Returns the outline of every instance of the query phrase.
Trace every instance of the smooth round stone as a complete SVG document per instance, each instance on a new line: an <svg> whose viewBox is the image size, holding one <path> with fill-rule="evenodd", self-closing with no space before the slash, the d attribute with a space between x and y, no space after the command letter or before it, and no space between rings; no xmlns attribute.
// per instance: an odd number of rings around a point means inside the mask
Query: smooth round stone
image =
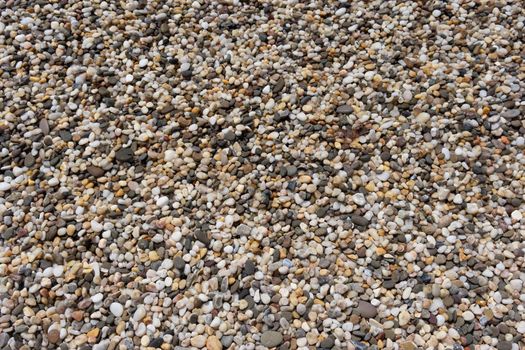
<svg viewBox="0 0 525 350"><path fill-rule="evenodd" d="M157 198L156 205L159 207L163 207L169 204L169 198L165 196L164 196Z"/></svg>
<svg viewBox="0 0 525 350"><path fill-rule="evenodd" d="M471 321L475 318L474 314L470 311L466 310L468 311L465 311L462 315L463 319L467 321Z"/></svg>
<svg viewBox="0 0 525 350"><path fill-rule="evenodd" d="M103 295L102 293L98 293L96 294L92 296L91 295L91 300L93 303L97 303L102 301L104 296Z"/></svg>
<svg viewBox="0 0 525 350"><path fill-rule="evenodd" d="M86 169L90 175L91 175L97 178L104 176L105 172L101 167L91 165L86 168Z"/></svg>
<svg viewBox="0 0 525 350"><path fill-rule="evenodd" d="M306 338L302 337L304 338L298 338L296 342L297 342L297 346L299 347L303 347L307 345L308 344L307 342L307 338Z"/></svg>
<svg viewBox="0 0 525 350"><path fill-rule="evenodd" d="M336 113L343 114L350 114L354 112L354 110L352 106L348 105L342 105L338 107L337 106Z"/></svg>
<svg viewBox="0 0 525 350"><path fill-rule="evenodd" d="M124 311L122 304L115 302L110 305L110 310L112 314L116 317L121 317Z"/></svg>
<svg viewBox="0 0 525 350"><path fill-rule="evenodd" d="M283 342L283 336L280 332L276 331L267 331L262 334L261 339L261 344L269 348L275 347L279 345Z"/></svg>
<svg viewBox="0 0 525 350"><path fill-rule="evenodd" d="M346 8L342 7L344 8L338 8L340 9L336 10L335 15L337 16L341 16L345 14L346 12Z"/></svg>
<svg viewBox="0 0 525 350"><path fill-rule="evenodd" d="M146 314L146 309L142 306L138 306L136 310L133 315L133 320L137 322L141 321L145 316Z"/></svg>

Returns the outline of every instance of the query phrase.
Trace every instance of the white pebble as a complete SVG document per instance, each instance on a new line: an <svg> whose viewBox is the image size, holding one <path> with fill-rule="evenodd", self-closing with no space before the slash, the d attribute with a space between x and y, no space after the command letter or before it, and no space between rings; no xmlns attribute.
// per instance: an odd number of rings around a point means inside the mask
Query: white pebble
<svg viewBox="0 0 525 350"><path fill-rule="evenodd" d="M524 334L525 332L525 321L521 321L519 322L518 322L516 326L516 331L517 329L518 334Z"/></svg>
<svg viewBox="0 0 525 350"><path fill-rule="evenodd" d="M159 207L163 207L169 204L169 198L165 196L164 196L157 198L156 205Z"/></svg>
<svg viewBox="0 0 525 350"><path fill-rule="evenodd" d="M516 221L521 221L523 217L522 213L518 210L514 210L511 214L512 219Z"/></svg>
<svg viewBox="0 0 525 350"><path fill-rule="evenodd" d="M113 315L117 317L121 317L124 311L124 310L123 306L119 303L117 302L115 302L110 305L110 310Z"/></svg>
<svg viewBox="0 0 525 350"><path fill-rule="evenodd" d="M366 203L366 199L362 193L357 193L353 195L352 198L355 204L356 204L360 206L364 206Z"/></svg>
<svg viewBox="0 0 525 350"><path fill-rule="evenodd" d="M58 278L58 277L62 276L62 275L64 271L64 266L62 265L55 265L53 268L53 275Z"/></svg>
<svg viewBox="0 0 525 350"><path fill-rule="evenodd" d="M92 220L91 223L91 227L94 232L101 232L103 229L103 225L94 220Z"/></svg>
<svg viewBox="0 0 525 350"><path fill-rule="evenodd" d="M467 311L464 312L462 316L464 320L468 321L472 321L475 317L473 313L472 312L467 310Z"/></svg>
<svg viewBox="0 0 525 350"><path fill-rule="evenodd" d="M144 306L141 305L137 307L137 308L133 315L133 320L137 322L141 321L145 316L146 314L146 310Z"/></svg>
<svg viewBox="0 0 525 350"><path fill-rule="evenodd" d="M176 159L177 157L177 155L175 151L173 150L166 150L164 154L164 159L166 162L170 162Z"/></svg>
<svg viewBox="0 0 525 350"><path fill-rule="evenodd" d="M103 295L102 293L98 293L96 294L91 297L91 301L94 303L97 303L102 301L103 299Z"/></svg>

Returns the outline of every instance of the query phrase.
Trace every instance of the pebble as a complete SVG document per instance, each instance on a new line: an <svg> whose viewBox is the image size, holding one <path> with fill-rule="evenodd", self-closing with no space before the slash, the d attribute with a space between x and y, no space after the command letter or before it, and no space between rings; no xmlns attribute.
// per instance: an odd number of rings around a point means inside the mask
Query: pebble
<svg viewBox="0 0 525 350"><path fill-rule="evenodd" d="M378 313L377 308L370 303L365 301L359 301L356 311L358 314L366 318L372 318L376 317Z"/></svg>
<svg viewBox="0 0 525 350"><path fill-rule="evenodd" d="M123 315L124 309L122 305L122 304L115 302L113 303L111 303L110 308L111 313L116 317L120 317Z"/></svg>
<svg viewBox="0 0 525 350"><path fill-rule="evenodd" d="M471 311L465 311L462 315L462 316L465 321L470 321L474 320L475 316L474 315Z"/></svg>
<svg viewBox="0 0 525 350"><path fill-rule="evenodd" d="M191 346L199 348L204 348L206 344L207 339L206 336L202 335L198 335L191 338Z"/></svg>
<svg viewBox="0 0 525 350"><path fill-rule="evenodd" d="M360 206L364 206L366 204L366 200L363 194L359 193L352 195L352 198L354 202L354 203Z"/></svg>
<svg viewBox="0 0 525 350"><path fill-rule="evenodd" d="M2 348L6 346L8 344L9 340L9 335L7 333L3 333L1 334L0 335L0 348Z"/></svg>
<svg viewBox="0 0 525 350"><path fill-rule="evenodd" d="M359 226L368 226L369 222L366 218L360 215L352 215L351 219L353 223Z"/></svg>
<svg viewBox="0 0 525 350"><path fill-rule="evenodd" d="M169 204L169 198L165 196L164 196L157 198L156 205L159 207L163 207Z"/></svg>
<svg viewBox="0 0 525 350"><path fill-rule="evenodd" d="M221 339L221 343L223 346L223 348L229 348L233 342L234 338L233 336L222 336Z"/></svg>
<svg viewBox="0 0 525 350"><path fill-rule="evenodd" d="M514 210L511 214L512 219L516 221L520 221L524 218L523 217L522 213L518 210Z"/></svg>
<svg viewBox="0 0 525 350"><path fill-rule="evenodd" d="M88 173L97 178L100 177L102 177L105 173L105 171L101 168L97 166L89 166L85 169L87 169Z"/></svg>
<svg viewBox="0 0 525 350"><path fill-rule="evenodd" d="M145 307L139 305L133 315L133 320L137 322L141 321L146 315L146 311Z"/></svg>
<svg viewBox="0 0 525 350"><path fill-rule="evenodd" d="M49 343L54 344L58 343L58 342L60 339L60 331L56 329L52 329L54 330L50 330L47 335L47 340L48 338Z"/></svg>
<svg viewBox="0 0 525 350"><path fill-rule="evenodd" d="M129 148L121 148L115 153L115 157L118 161L125 162L131 162L133 158L133 151Z"/></svg>
<svg viewBox="0 0 525 350"><path fill-rule="evenodd" d="M265 331L261 336L261 344L266 347L271 348L275 347L279 345L283 342L283 336L280 332L276 331Z"/></svg>
<svg viewBox="0 0 525 350"><path fill-rule="evenodd" d="M236 230L236 234L240 236L246 236L250 235L250 234L252 230L249 226L245 224L242 224L238 226Z"/></svg>
<svg viewBox="0 0 525 350"><path fill-rule="evenodd" d="M96 294L95 294L91 296L91 300L93 303L97 303L102 301L104 297L102 293L98 293Z"/></svg>
<svg viewBox="0 0 525 350"><path fill-rule="evenodd" d="M174 266L177 270L182 271L183 271L186 265L186 263L183 258L182 258L178 256L174 258Z"/></svg>
<svg viewBox="0 0 525 350"><path fill-rule="evenodd" d="M350 114L354 112L354 110L352 106L348 105L342 105L338 107L337 106L336 113L345 114Z"/></svg>
<svg viewBox="0 0 525 350"><path fill-rule="evenodd" d="M222 348L222 344L219 339L218 337L211 335L213 336L209 336L206 341L206 349L209 350L221 350Z"/></svg>
<svg viewBox="0 0 525 350"><path fill-rule="evenodd" d="M430 120L430 115L428 113L424 112L420 113L419 113L416 118L417 123L424 125L425 124Z"/></svg>
<svg viewBox="0 0 525 350"><path fill-rule="evenodd" d="M41 131L44 135L49 135L50 131L49 123L48 123L47 119L43 118L45 119L41 119L39 123L39 127Z"/></svg>
<svg viewBox="0 0 525 350"><path fill-rule="evenodd" d="M406 311L403 311L399 313L399 325L402 327L406 325L410 322L411 317L410 313Z"/></svg>

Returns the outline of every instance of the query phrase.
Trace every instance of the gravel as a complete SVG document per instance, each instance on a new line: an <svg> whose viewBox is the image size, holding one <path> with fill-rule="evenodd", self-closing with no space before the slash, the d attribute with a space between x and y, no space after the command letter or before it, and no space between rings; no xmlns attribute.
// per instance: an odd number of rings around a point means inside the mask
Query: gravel
<svg viewBox="0 0 525 350"><path fill-rule="evenodd" d="M388 1L207 1L6 1L0 3L0 349L279 349L524 349L525 324L525 171L525 73L523 36L525 17L522 0L405 2Z"/></svg>

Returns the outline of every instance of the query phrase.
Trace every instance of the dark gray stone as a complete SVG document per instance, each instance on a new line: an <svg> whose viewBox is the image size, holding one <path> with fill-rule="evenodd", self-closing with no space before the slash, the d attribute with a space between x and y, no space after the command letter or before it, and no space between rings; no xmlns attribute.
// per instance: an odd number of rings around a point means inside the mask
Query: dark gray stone
<svg viewBox="0 0 525 350"><path fill-rule="evenodd" d="M115 154L115 158L119 161L124 162L128 162L132 161L133 157L133 151L130 149L132 148L120 148Z"/></svg>
<svg viewBox="0 0 525 350"><path fill-rule="evenodd" d="M181 257L177 256L174 260L174 266L177 270L182 271L184 270L186 264L184 260Z"/></svg>
<svg viewBox="0 0 525 350"><path fill-rule="evenodd" d="M351 220L355 225L362 226L367 226L369 225L369 221L364 217L360 215L355 214L351 216Z"/></svg>
<svg viewBox="0 0 525 350"><path fill-rule="evenodd" d="M201 230L197 230L195 234L195 239L196 239L202 243L207 247L211 242L211 241L207 233Z"/></svg>
<svg viewBox="0 0 525 350"><path fill-rule="evenodd" d="M349 114L353 113L354 110L352 106L348 105L340 105L336 110L337 113L342 114Z"/></svg>
<svg viewBox="0 0 525 350"><path fill-rule="evenodd" d="M335 337L331 335L329 335L329 336L322 341L321 340L320 346L325 349L330 349L334 347L335 343Z"/></svg>

